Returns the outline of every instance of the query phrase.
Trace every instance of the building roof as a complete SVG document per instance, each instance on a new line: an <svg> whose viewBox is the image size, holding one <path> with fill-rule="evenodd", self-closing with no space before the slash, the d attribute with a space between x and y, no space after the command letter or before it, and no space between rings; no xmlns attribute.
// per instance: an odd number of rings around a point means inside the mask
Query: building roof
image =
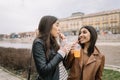
<svg viewBox="0 0 120 80"><path fill-rule="evenodd" d="M98 16L105 15L109 14L120 13L120 9L114 9L116 10L111 10L99 12L95 13L87 14L81 17L89 17Z"/></svg>

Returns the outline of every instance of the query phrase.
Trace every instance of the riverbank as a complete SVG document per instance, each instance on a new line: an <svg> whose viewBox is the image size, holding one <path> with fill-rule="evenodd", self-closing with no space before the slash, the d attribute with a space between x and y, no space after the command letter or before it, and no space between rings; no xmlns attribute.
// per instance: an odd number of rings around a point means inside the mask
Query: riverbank
<svg viewBox="0 0 120 80"><path fill-rule="evenodd" d="M0 66L0 80L27 80L23 78L22 77L15 74Z"/></svg>
<svg viewBox="0 0 120 80"><path fill-rule="evenodd" d="M4 42L17 43L32 43L35 38L33 37L29 38L16 38L8 39L4 39L0 40L0 42Z"/></svg>
<svg viewBox="0 0 120 80"><path fill-rule="evenodd" d="M6 69L2 67L0 67L0 80L26 80L26 78L24 78L13 73L12 73ZM120 78L120 72L119 72L115 70L115 71L112 69L106 69L105 67L103 74L102 80L119 80ZM33 80L35 79L30 79Z"/></svg>

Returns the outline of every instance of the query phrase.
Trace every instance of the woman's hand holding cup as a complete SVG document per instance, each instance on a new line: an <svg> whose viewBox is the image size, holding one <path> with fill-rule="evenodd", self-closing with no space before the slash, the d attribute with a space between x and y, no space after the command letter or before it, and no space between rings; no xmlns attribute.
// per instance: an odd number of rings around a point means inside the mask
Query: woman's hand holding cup
<svg viewBox="0 0 120 80"><path fill-rule="evenodd" d="M75 55L74 56L75 58L79 58L80 56L80 47L78 43L78 41L77 41L74 43L73 44L71 48L71 53Z"/></svg>

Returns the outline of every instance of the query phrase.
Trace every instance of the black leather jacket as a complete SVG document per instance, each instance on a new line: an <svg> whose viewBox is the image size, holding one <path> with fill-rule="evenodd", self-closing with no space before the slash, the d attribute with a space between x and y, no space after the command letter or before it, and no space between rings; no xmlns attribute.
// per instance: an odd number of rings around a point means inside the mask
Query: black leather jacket
<svg viewBox="0 0 120 80"><path fill-rule="evenodd" d="M53 49L50 49L50 52L48 56L49 58L49 60L46 59L45 52L45 47L43 41L40 39L35 39L33 43L32 52L33 52L33 56L35 63L37 71L39 75L39 78L36 80L59 80L59 66L58 68L59 61L60 63L63 59L63 58L59 53L55 53Z"/></svg>

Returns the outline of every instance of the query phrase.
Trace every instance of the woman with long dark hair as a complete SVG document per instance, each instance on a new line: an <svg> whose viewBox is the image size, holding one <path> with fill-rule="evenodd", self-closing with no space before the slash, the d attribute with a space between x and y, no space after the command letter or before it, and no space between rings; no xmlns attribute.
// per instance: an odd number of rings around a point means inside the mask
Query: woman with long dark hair
<svg viewBox="0 0 120 80"><path fill-rule="evenodd" d="M101 54L101 53L95 45L97 38L97 33L95 29L91 26L84 26L80 29L78 39L78 43L81 47L81 49L79 49L79 53L76 55L80 55L76 57L74 52L74 48L75 44L72 49L68 55L68 56L65 63L66 64L66 68L69 69L70 69L68 77L68 80L101 80L102 78L102 74L104 66L105 60L105 58L103 54Z"/></svg>
<svg viewBox="0 0 120 80"><path fill-rule="evenodd" d="M57 18L53 16L45 16L43 17L42 17L38 27L38 33L39 33L36 39L34 40L32 49L34 61L35 61L36 68L39 75L37 79L38 80L66 80L67 78L67 73L65 67L63 65L62 61L63 61L66 54L67 54L69 49L68 50L67 46L60 46L57 41L56 39L59 35L60 36L60 32L59 23ZM62 38L64 37L62 36L60 37Z"/></svg>

